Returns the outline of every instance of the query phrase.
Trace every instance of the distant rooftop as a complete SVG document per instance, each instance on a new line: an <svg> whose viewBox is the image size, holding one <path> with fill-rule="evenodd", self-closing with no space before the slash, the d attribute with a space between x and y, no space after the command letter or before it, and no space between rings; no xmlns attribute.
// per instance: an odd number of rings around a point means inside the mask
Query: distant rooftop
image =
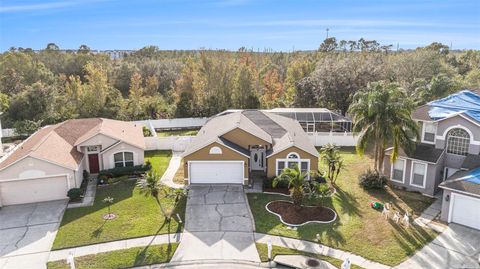
<svg viewBox="0 0 480 269"><path fill-rule="evenodd" d="M440 120L459 114L464 114L480 122L480 94L477 92L469 90L464 90L448 96L447 97L430 102L418 108L412 115L413 119L432 121Z"/></svg>

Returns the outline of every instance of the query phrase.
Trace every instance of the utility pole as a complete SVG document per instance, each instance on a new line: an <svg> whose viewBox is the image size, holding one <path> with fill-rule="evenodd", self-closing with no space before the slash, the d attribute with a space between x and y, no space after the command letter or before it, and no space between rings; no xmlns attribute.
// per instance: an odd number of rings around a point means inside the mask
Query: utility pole
<svg viewBox="0 0 480 269"><path fill-rule="evenodd" d="M326 28L326 39L330 38L329 37L329 28Z"/></svg>

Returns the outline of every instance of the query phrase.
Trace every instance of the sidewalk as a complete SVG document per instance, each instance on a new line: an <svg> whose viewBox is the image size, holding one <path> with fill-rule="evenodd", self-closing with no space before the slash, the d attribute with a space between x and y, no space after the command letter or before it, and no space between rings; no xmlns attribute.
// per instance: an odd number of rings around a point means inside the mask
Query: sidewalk
<svg viewBox="0 0 480 269"><path fill-rule="evenodd" d="M342 260L349 258L352 263L359 266L370 269L389 269L392 267L368 260L360 256L347 252L329 247L318 243L296 239L284 237L263 234L259 233L255 233L255 242L267 244L269 241L273 245L308 252L319 254L331 257Z"/></svg>
<svg viewBox="0 0 480 269"><path fill-rule="evenodd" d="M91 206L93 205L95 197L97 184L97 178L95 177L91 177L87 185L86 192L84 197L81 203L69 203L66 208L75 208Z"/></svg>
<svg viewBox="0 0 480 269"><path fill-rule="evenodd" d="M184 185L178 184L173 182L173 179L175 175L181 164L182 157L181 156L182 152L172 152L172 156L170 160L169 164L166 170L161 179L161 182L169 187L178 189L179 188L184 188Z"/></svg>
<svg viewBox="0 0 480 269"><path fill-rule="evenodd" d="M424 210L420 216L413 220L414 224L418 225L421 227L428 227L436 231L441 233L442 232L446 229L446 226L443 226L432 222L433 220L437 218L441 211L442 201L442 197L440 193L440 196L436 195L436 200L425 210Z"/></svg>
<svg viewBox="0 0 480 269"><path fill-rule="evenodd" d="M178 243L180 240L181 234L163 234L161 235L149 236L145 237L135 238L115 241L71 248L51 251L48 261L55 261L62 260L66 259L71 252L75 257L112 251L152 245L157 245L171 243Z"/></svg>

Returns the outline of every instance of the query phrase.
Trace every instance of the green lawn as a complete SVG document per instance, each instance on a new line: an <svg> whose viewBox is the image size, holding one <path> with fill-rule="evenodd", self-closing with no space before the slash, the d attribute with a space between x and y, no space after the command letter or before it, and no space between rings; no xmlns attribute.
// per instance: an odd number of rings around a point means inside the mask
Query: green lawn
<svg viewBox="0 0 480 269"><path fill-rule="evenodd" d="M316 237L316 233L320 235L321 243L336 248L352 252L374 261L389 265L396 265L434 239L437 234L431 230L412 225L409 229L383 219L380 212L370 208L369 202L373 200L392 203L397 210L413 212L417 214L430 205L433 200L419 194L400 191L393 192L389 189L382 191L365 191L358 184L358 175L372 164L372 160L366 156L360 157L352 150L343 150L342 154L346 164L346 169L341 173L337 182L338 188L336 194L331 198L326 198L321 201L324 205L334 208L338 215L337 220L330 224L308 224L300 227L296 230L289 229L279 221L278 217L265 211L265 206L269 201L286 198L282 196L263 194L249 194L248 198L255 221L257 232L284 236L313 241Z"/></svg>
<svg viewBox="0 0 480 269"><path fill-rule="evenodd" d="M75 264L77 269L84 269L97 268L108 269L127 268L146 265L166 263L170 261L179 243L173 243L171 244L156 245L145 247L138 247L102 253L94 255L88 255L75 258ZM65 260L60 260L62 261L48 262L47 267L49 269L69 269L70 267Z"/></svg>
<svg viewBox="0 0 480 269"><path fill-rule="evenodd" d="M165 223L164 219L154 198L141 195L135 186L136 180L124 181L108 186L98 187L94 205L89 207L67 209L64 215L59 229L53 245L53 249L59 249L104 242L151 235L157 234L174 233L182 230L175 216L170 223ZM107 206L101 201L108 196L112 196L115 200L110 210L118 216L115 220L103 221L103 215L107 213ZM177 205L175 211L180 214L182 219L184 218L186 199L182 199ZM163 198L161 201L166 209L173 208L174 202L172 198Z"/></svg>
<svg viewBox="0 0 480 269"><path fill-rule="evenodd" d="M276 246L272 246L272 258L275 258L276 255L301 255L310 257L325 261L330 263L336 267L340 268L343 261L338 259L318 254L291 249L283 247ZM266 244L256 243L257 250L259 254L260 258L262 262L268 262L268 250ZM350 269L362 269L362 267L352 264Z"/></svg>
<svg viewBox="0 0 480 269"><path fill-rule="evenodd" d="M152 166L152 170L161 177L164 173L167 168L170 161L172 155L171 151L161 150L156 150L152 151L145 151L144 159L146 163L148 161L150 162Z"/></svg>
<svg viewBox="0 0 480 269"><path fill-rule="evenodd" d="M199 130L174 130L170 131L163 131L157 132L157 136L161 137L174 136L193 136L197 135L198 131Z"/></svg>

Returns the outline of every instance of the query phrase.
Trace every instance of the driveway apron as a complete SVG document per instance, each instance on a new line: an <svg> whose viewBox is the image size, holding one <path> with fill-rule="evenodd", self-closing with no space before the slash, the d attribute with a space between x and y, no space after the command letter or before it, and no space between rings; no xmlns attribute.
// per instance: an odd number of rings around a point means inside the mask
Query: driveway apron
<svg viewBox="0 0 480 269"><path fill-rule="evenodd" d="M66 207L67 202L63 200L57 201L30 204L7 206L0 209L0 269L8 269L27 268L31 269L42 268L46 268L46 263L62 217Z"/></svg>
<svg viewBox="0 0 480 269"><path fill-rule="evenodd" d="M243 191L243 187L239 185L206 185L198 186L192 185L189 190L186 212L185 231L180 244L171 261L208 260L242 260L258 262L260 261L255 245L253 230L253 224L245 195Z"/></svg>
<svg viewBox="0 0 480 269"><path fill-rule="evenodd" d="M450 224L448 228L429 244L419 251L413 256L395 268L398 269L421 268L449 269L462 268L480 268L478 261L480 253L480 231L455 224Z"/></svg>

